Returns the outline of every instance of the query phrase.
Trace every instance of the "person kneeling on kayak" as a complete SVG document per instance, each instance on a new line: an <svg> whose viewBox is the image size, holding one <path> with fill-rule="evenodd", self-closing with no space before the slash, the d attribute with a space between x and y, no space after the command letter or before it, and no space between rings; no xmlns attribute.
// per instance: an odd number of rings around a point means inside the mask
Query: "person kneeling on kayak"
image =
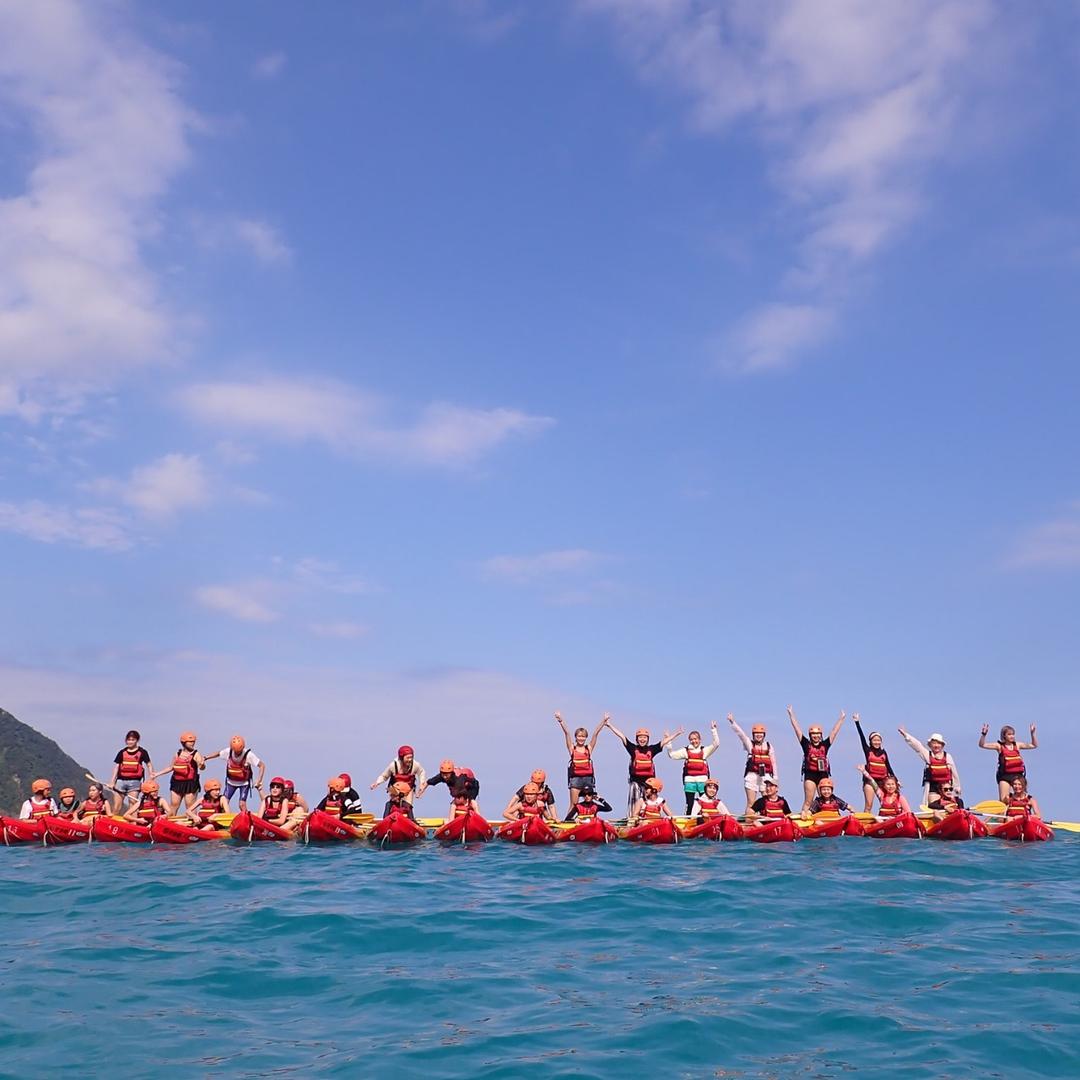
<svg viewBox="0 0 1080 1080"><path fill-rule="evenodd" d="M1007 817L1026 815L1041 819L1042 816L1035 798L1027 792L1027 780L1023 777L1018 777L1012 781L1012 792L1006 803L1005 813Z"/></svg>
<svg viewBox="0 0 1080 1080"><path fill-rule="evenodd" d="M577 802L568 811L566 820L589 821L602 813L612 812L612 807L609 802L597 795L594 787L586 786L579 789Z"/></svg>
<svg viewBox="0 0 1080 1080"><path fill-rule="evenodd" d="M865 781L877 796L879 804L877 816L879 820L894 817L912 812L909 803L901 793L899 780L895 775L889 774L879 783L870 773L865 765L857 765L856 769L863 775Z"/></svg>
<svg viewBox="0 0 1080 1080"><path fill-rule="evenodd" d="M139 799L124 815L125 819L148 825L161 816L169 817L169 807L161 797L158 783L154 780L147 780L142 782L140 789L141 794Z"/></svg>
<svg viewBox="0 0 1080 1080"><path fill-rule="evenodd" d="M411 788L405 782L396 782L390 786L388 800L384 807L383 818L387 818L393 813L403 814L411 820L416 821L413 806L409 803L408 798Z"/></svg>
<svg viewBox="0 0 1080 1080"><path fill-rule="evenodd" d="M823 812L832 812L837 814L850 813L852 809L848 803L834 794L834 786L831 777L821 778L818 784L818 793L811 803L809 809L811 815Z"/></svg>
<svg viewBox="0 0 1080 1080"><path fill-rule="evenodd" d="M719 784L715 779L710 777L705 781L703 793L696 797L689 816L695 818L700 822L704 822L708 818L730 814L729 808L718 798Z"/></svg>
<svg viewBox="0 0 1080 1080"><path fill-rule="evenodd" d="M530 781L523 786L521 799L515 796L504 812L504 817L508 820L516 820L534 817L550 820L554 820L554 812L550 804L541 799L541 788L537 783Z"/></svg>
<svg viewBox="0 0 1080 1080"><path fill-rule="evenodd" d="M70 820L75 817L81 803L77 800L75 788L65 787L60 790L57 805L56 816L62 818Z"/></svg>
<svg viewBox="0 0 1080 1080"><path fill-rule="evenodd" d="M772 776L767 775L762 778L765 794L752 805L751 810L747 817L781 818L789 816L792 812L787 800L779 794L777 782Z"/></svg>
<svg viewBox="0 0 1080 1080"><path fill-rule="evenodd" d="M555 809L555 796L551 789L546 782L546 772L541 769L535 769L531 775L530 781L519 788L504 810L503 817L508 820L516 820L519 816L518 811L523 802L526 791L533 785L539 793L537 801L544 809L544 817L550 820L556 820Z"/></svg>
<svg viewBox="0 0 1080 1080"><path fill-rule="evenodd" d="M636 824L673 817L661 793L663 789L663 781L656 777L652 777L645 780L643 785L645 792L644 797L638 801L631 816L630 824Z"/></svg>
<svg viewBox="0 0 1080 1080"><path fill-rule="evenodd" d="M216 779L209 779L205 782L202 798L186 812L196 829L213 830L218 827L212 819L218 815L229 813L228 801L222 796L222 783Z"/></svg>
<svg viewBox="0 0 1080 1080"><path fill-rule="evenodd" d="M52 786L49 780L41 778L34 780L31 786L31 797L23 802L19 816L23 820L33 820L43 817L56 814L57 809L55 801L51 797Z"/></svg>
<svg viewBox="0 0 1080 1080"><path fill-rule="evenodd" d="M109 813L109 805L104 793L102 785L95 783L91 783L88 788L86 799L80 805L75 815L79 820L91 820L101 814Z"/></svg>
<svg viewBox="0 0 1080 1080"><path fill-rule="evenodd" d="M942 785L940 793L931 795L927 805L936 820L941 820L959 809L964 809L964 803L957 793L951 782L947 782Z"/></svg>

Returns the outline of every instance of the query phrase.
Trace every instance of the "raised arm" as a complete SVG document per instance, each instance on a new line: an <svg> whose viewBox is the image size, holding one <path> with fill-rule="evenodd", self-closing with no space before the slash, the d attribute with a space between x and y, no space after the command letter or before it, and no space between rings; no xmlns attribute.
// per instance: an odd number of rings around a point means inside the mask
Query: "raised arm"
<svg viewBox="0 0 1080 1080"><path fill-rule="evenodd" d="M929 752L920 741L913 736L902 727L898 727L898 731L901 735L906 743L927 763L929 762Z"/></svg>
<svg viewBox="0 0 1080 1080"><path fill-rule="evenodd" d="M803 738L803 733L798 723L792 705L787 705L787 713L789 720L798 740L801 742Z"/></svg>
<svg viewBox="0 0 1080 1080"><path fill-rule="evenodd" d="M611 721L610 716L608 716L606 720L606 725L621 742L625 743L628 741L624 733L617 728Z"/></svg>
<svg viewBox="0 0 1080 1080"><path fill-rule="evenodd" d="M981 728L980 739L979 737L978 747L998 752L1000 751L1000 744L997 742L987 742L986 738L989 731L989 725L984 723Z"/></svg>
<svg viewBox="0 0 1080 1080"><path fill-rule="evenodd" d="M670 744L675 739L679 737L683 732L683 728L680 726L676 731L671 733L665 732L664 735L660 741L660 747L663 748Z"/></svg>
<svg viewBox="0 0 1080 1080"><path fill-rule="evenodd" d="M600 723L593 732L589 745L590 751L594 751L600 733L605 727L609 725L610 719L610 714L605 713Z"/></svg>
<svg viewBox="0 0 1080 1080"><path fill-rule="evenodd" d="M572 754L573 746L573 741L560 711L555 711L554 716L563 733L568 755Z"/></svg>
<svg viewBox="0 0 1080 1080"><path fill-rule="evenodd" d="M704 757L707 758L715 751L719 748L719 737L717 724L714 719L711 723L712 740L710 744L705 747L704 752Z"/></svg>
<svg viewBox="0 0 1080 1080"><path fill-rule="evenodd" d="M1018 743L1018 749L1034 749L1038 748L1036 725L1032 724L1029 729L1030 735L1030 743Z"/></svg>
<svg viewBox="0 0 1080 1080"><path fill-rule="evenodd" d="M830 733L829 738L830 745L834 742L841 728L846 716L845 710L841 710L838 719Z"/></svg>
<svg viewBox="0 0 1080 1080"><path fill-rule="evenodd" d="M863 777L865 782L870 784L874 789L875 793L880 795L881 789L874 778L867 772L864 764L859 764L855 766L857 772L859 772Z"/></svg>
<svg viewBox="0 0 1080 1080"><path fill-rule="evenodd" d="M728 713L727 719L733 731L739 739L745 751L749 754L752 744L751 740L737 723L732 713Z"/></svg>
<svg viewBox="0 0 1080 1080"><path fill-rule="evenodd" d="M853 720L860 740L861 748L864 754L867 755L870 749L868 741L861 726L859 713L853 713Z"/></svg>

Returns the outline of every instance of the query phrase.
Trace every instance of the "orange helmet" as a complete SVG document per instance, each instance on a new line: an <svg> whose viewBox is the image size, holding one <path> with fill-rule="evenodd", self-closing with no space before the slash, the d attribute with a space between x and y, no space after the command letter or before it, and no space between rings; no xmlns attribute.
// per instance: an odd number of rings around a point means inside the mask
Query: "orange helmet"
<svg viewBox="0 0 1080 1080"><path fill-rule="evenodd" d="M215 790L220 791L222 786L220 782L216 779L210 778L205 783L204 788L207 792Z"/></svg>
<svg viewBox="0 0 1080 1080"><path fill-rule="evenodd" d="M531 775L531 781L538 785L543 785L546 781L546 772L541 769L535 769Z"/></svg>
<svg viewBox="0 0 1080 1080"><path fill-rule="evenodd" d="M649 737L650 733L648 729L643 728L639 728L636 732L635 737L637 738L642 736Z"/></svg>
<svg viewBox="0 0 1080 1080"><path fill-rule="evenodd" d="M717 780L709 776L704 783L704 788L707 790L710 786L717 790L719 789L719 784Z"/></svg>
<svg viewBox="0 0 1080 1080"><path fill-rule="evenodd" d="M766 729L765 725L761 724L754 724L751 730L752 735L755 734L760 734L764 735L766 733Z"/></svg>
<svg viewBox="0 0 1080 1080"><path fill-rule="evenodd" d="M445 759L440 764L440 772L446 773L454 771L455 766L453 761L449 759Z"/></svg>
<svg viewBox="0 0 1080 1080"><path fill-rule="evenodd" d="M830 790L834 790L834 785L832 779L828 777L823 777L818 783L818 789L827 788Z"/></svg>
<svg viewBox="0 0 1080 1080"><path fill-rule="evenodd" d="M538 795L540 792L540 787L535 783L530 781L523 786L523 795Z"/></svg>
<svg viewBox="0 0 1080 1080"><path fill-rule="evenodd" d="M182 745L189 742L194 743L197 739L197 735L193 732L189 731L185 731L180 734L179 740Z"/></svg>
<svg viewBox="0 0 1080 1080"><path fill-rule="evenodd" d="M153 780L146 780L141 783L140 788L141 792L145 794L157 794L160 790L157 781Z"/></svg>
<svg viewBox="0 0 1080 1080"><path fill-rule="evenodd" d="M52 786L50 781L46 779L35 779L30 787L33 794L39 794L46 791L50 791Z"/></svg>
<svg viewBox="0 0 1080 1080"><path fill-rule="evenodd" d="M395 781L392 786L392 791L393 791L401 795L408 795L412 790L410 785L404 781Z"/></svg>
<svg viewBox="0 0 1080 1080"><path fill-rule="evenodd" d="M244 738L239 735L234 735L230 741L230 746L232 750L238 752L244 750L246 745Z"/></svg>
<svg viewBox="0 0 1080 1080"><path fill-rule="evenodd" d="M807 733L811 735L816 734L823 734L821 726L815 724L810 727Z"/></svg>
<svg viewBox="0 0 1080 1080"><path fill-rule="evenodd" d="M663 781L656 777L645 779L644 785L645 787L657 792L663 791Z"/></svg>
<svg viewBox="0 0 1080 1080"><path fill-rule="evenodd" d="M327 783L329 790L339 793L345 791L345 785L344 780L339 776L330 777Z"/></svg>
<svg viewBox="0 0 1080 1080"><path fill-rule="evenodd" d="M70 787L64 787L59 794L61 800L75 799L76 795L75 789Z"/></svg>

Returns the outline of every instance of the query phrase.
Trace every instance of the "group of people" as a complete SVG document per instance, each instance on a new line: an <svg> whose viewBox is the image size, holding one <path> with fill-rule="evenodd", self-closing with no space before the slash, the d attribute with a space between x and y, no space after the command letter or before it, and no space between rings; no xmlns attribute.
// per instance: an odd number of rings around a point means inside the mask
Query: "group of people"
<svg viewBox="0 0 1080 1080"><path fill-rule="evenodd" d="M294 833L311 810L291 780L275 775L264 788L266 765L238 734L226 746L204 756L197 748L197 733L182 731L169 766L156 771L138 731L130 730L116 756L109 781L93 781L81 803L72 787L64 787L54 801L49 780L36 780L20 814L24 819L50 815L83 819L107 812L135 821L151 821L159 815L186 818L195 828L216 828L221 815L250 809L269 822ZM632 823L679 815L701 819L731 812L719 798L719 783L710 773L709 759L721 746L717 722L710 724L711 741L705 744L699 731L689 732L685 746L674 746L682 728L654 740L649 729L639 728L632 739L619 730L606 713L593 732L579 726L571 733L559 711L554 714L567 750L568 805L563 820L583 820L613 809L598 793L593 757L600 733L608 728L629 754L627 817ZM414 800L436 785L446 785L452 816L478 811L479 783L472 770L445 759L431 779L406 743L369 786L387 789L383 817L399 812L414 820ZM792 807L781 793L777 757L763 724L755 724L748 735L728 713L727 720L747 755L743 775L745 803L741 816L751 819L791 815ZM802 802L799 811L804 816L826 811L851 812L852 806L837 795L828 755L847 717L842 711L828 735L815 723L804 733L790 705L787 714L801 751ZM861 778L864 811L884 818L911 811L880 731L864 733L858 713L853 716L864 760L856 766ZM1042 815L1028 788L1024 752L1038 747L1035 724L1030 726L1030 742L1017 741L1015 727L1004 725L997 740L988 742L989 727L983 724L978 746L996 753L998 794L1008 814ZM958 769L941 733L932 733L924 744L901 727L898 733L923 762L923 802L937 818L964 806ZM510 821L536 815L557 821L556 797L540 768L512 796L502 815ZM327 792L314 808L340 818L363 810L350 774L342 773L327 780ZM657 760L666 749L668 758L681 762L684 806L673 812L663 796L664 784L657 774ZM209 761L221 758L225 765L224 781L200 778ZM168 800L163 796L157 778L169 775Z"/></svg>

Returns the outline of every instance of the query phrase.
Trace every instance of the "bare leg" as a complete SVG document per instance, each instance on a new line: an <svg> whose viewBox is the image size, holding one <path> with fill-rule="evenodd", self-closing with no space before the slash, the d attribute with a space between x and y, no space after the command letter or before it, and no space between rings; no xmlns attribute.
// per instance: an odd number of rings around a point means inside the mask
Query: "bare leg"
<svg viewBox="0 0 1080 1080"><path fill-rule="evenodd" d="M811 803L817 794L817 785L815 781L804 779L803 783L804 789L804 802L802 808L803 815L808 814Z"/></svg>
<svg viewBox="0 0 1080 1080"><path fill-rule="evenodd" d="M874 786L869 783L863 783L863 790L865 803L864 810L865 813L872 813L873 809L875 791Z"/></svg>
<svg viewBox="0 0 1080 1080"><path fill-rule="evenodd" d="M571 787L569 790L570 810L572 810L578 803L580 794L579 789ZM568 810L566 820L570 820L570 814Z"/></svg>
<svg viewBox="0 0 1080 1080"><path fill-rule="evenodd" d="M755 800L755 797L757 793L755 788L745 787L746 803L746 807L743 813L744 817L748 817L752 810L752 805Z"/></svg>
<svg viewBox="0 0 1080 1080"><path fill-rule="evenodd" d="M1011 782L1002 780L1003 781L998 781L999 799L1002 802L1007 802L1012 792Z"/></svg>
<svg viewBox="0 0 1080 1080"><path fill-rule="evenodd" d="M178 793L170 791L170 815L174 817L177 813L181 802L181 797Z"/></svg>

